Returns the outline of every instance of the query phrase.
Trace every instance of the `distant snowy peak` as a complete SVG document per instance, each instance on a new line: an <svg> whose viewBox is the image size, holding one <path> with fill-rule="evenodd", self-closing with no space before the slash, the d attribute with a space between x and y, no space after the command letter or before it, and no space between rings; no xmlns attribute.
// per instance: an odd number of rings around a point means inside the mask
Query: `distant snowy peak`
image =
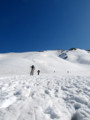
<svg viewBox="0 0 90 120"><path fill-rule="evenodd" d="M65 50L60 53L59 57L73 63L83 64L90 65L90 53L89 49L88 51L80 49L74 48L69 49L71 50Z"/></svg>

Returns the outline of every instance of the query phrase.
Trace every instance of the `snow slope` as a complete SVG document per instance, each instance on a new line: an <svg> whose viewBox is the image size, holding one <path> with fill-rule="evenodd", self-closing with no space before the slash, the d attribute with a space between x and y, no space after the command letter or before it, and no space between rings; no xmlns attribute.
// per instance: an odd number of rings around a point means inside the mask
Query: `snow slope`
<svg viewBox="0 0 90 120"><path fill-rule="evenodd" d="M19 53L14 53L0 54L0 120L71 120L72 116L74 117L74 116L78 118L78 120L90 120L90 53L84 50L78 49L77 50L67 51L58 50L54 51L35 52ZM34 76L30 76L30 67L33 63L35 66L35 74ZM39 68L41 72L39 77L37 74L37 71Z"/></svg>
<svg viewBox="0 0 90 120"><path fill-rule="evenodd" d="M35 70L40 69L42 73L53 73L53 71L55 71L59 73L65 74L68 71L76 73L81 73L81 70L83 73L87 73L87 69L89 69L90 71L90 53L86 52L88 51L78 49L75 51L64 51L63 53L66 53L68 57L67 60L61 58L63 57L60 57L62 54L62 51L52 51L36 52L19 53L12 53L4 54L0 54L0 73L1 75L5 74L9 75L9 74L13 75L11 74L29 74L30 70L30 66L33 64L34 64L36 68L37 69Z"/></svg>
<svg viewBox="0 0 90 120"><path fill-rule="evenodd" d="M74 63L80 64L83 65L90 65L90 53L87 51L79 49L74 50L64 51L63 51L61 55L62 56L63 53L65 58L66 55L68 57L66 59L71 62ZM61 58L62 58L63 57L61 57Z"/></svg>

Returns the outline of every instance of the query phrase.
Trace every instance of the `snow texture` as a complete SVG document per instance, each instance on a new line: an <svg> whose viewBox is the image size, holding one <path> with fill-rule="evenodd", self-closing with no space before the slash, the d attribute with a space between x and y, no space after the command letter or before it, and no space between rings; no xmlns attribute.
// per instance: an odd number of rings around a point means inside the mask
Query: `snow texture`
<svg viewBox="0 0 90 120"><path fill-rule="evenodd" d="M75 49L77 50L64 51L60 50L54 51L34 52L22 53L14 53L0 54L0 120L90 120L90 53L87 51L79 49ZM32 76L30 76L30 67L31 65L35 65L35 74ZM40 72L41 70L40 75L37 75L37 71L39 68Z"/></svg>

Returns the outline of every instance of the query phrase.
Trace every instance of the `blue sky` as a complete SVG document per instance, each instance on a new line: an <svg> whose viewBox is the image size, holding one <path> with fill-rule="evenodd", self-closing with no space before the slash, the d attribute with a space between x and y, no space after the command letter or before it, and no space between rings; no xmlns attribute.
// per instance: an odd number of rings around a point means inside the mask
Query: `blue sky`
<svg viewBox="0 0 90 120"><path fill-rule="evenodd" d="M72 47L75 47L85 49L90 49L90 0L1 0L0 3L0 53L9 52L16 52L37 51L48 50L63 49L68 49Z"/></svg>

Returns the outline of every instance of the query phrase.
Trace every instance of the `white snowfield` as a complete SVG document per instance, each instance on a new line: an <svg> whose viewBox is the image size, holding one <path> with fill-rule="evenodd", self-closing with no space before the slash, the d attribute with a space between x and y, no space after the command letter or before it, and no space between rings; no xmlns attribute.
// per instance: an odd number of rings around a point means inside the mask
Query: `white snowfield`
<svg viewBox="0 0 90 120"><path fill-rule="evenodd" d="M90 120L90 52L86 51L87 50L75 49L77 50L72 50L64 51L60 50L52 51L36 52L18 53L14 53L0 54L0 120ZM30 76L30 68L31 64L35 66L35 72L34 76ZM37 75L37 70L40 70L40 75Z"/></svg>

